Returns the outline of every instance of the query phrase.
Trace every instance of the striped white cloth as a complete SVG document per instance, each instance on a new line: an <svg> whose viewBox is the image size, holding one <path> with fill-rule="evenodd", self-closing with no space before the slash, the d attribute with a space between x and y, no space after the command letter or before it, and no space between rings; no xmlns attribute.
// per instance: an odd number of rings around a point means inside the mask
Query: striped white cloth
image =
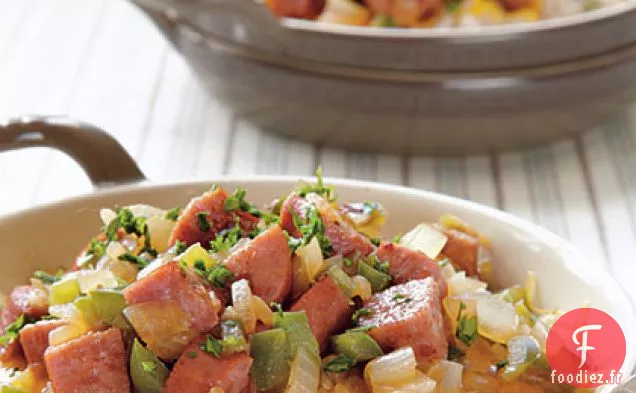
<svg viewBox="0 0 636 393"><path fill-rule="evenodd" d="M124 0L0 0L0 116L23 114L67 114L96 124L112 132L138 161L149 178L157 182L188 178L205 178L220 174L311 174L319 163L327 176L367 179L439 191L500 208L537 223L570 240L594 259L601 260L636 300L636 287L632 283L636 271L636 109L625 112L603 127L585 133L581 138L526 152L464 158L425 158L355 153L319 148L262 132L246 123L206 96L182 61L147 20ZM0 154L0 212L6 212L90 191L88 179L72 161L60 153L41 149Z"/></svg>

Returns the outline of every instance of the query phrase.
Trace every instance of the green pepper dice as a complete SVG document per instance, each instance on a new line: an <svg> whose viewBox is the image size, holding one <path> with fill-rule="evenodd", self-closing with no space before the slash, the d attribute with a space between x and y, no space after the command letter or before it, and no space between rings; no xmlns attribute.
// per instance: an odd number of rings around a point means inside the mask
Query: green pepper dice
<svg viewBox="0 0 636 393"><path fill-rule="evenodd" d="M371 285L372 290L374 293L379 292L385 289L390 285L391 281L391 276L385 273L378 271L368 264L364 262L360 262L358 265L358 273L367 279Z"/></svg>
<svg viewBox="0 0 636 393"><path fill-rule="evenodd" d="M273 325L276 328L282 328L287 334L287 340L289 348L289 352L291 359L295 356L300 346L305 347L309 352L309 353L319 357L320 353L319 345L311 330L307 316L303 310L298 312L285 312L281 314L275 314Z"/></svg>
<svg viewBox="0 0 636 393"><path fill-rule="evenodd" d="M132 330L131 326L123 314L123 310L128 306L125 300L122 292L111 290L96 290L88 292L89 298L93 300L94 307L97 314L101 320L110 325L126 331Z"/></svg>
<svg viewBox="0 0 636 393"><path fill-rule="evenodd" d="M163 388L164 383L170 373L168 369L152 351L142 346L138 339L135 339L131 352L130 359L130 375L133 384L139 393L161 393Z"/></svg>
<svg viewBox="0 0 636 393"><path fill-rule="evenodd" d="M383 351L371 336L364 332L358 331L351 331L331 337L332 347L334 353L342 354L357 361L367 361L383 355Z"/></svg>
<svg viewBox="0 0 636 393"><path fill-rule="evenodd" d="M288 346L288 339L286 331L281 328L274 329L254 334L251 339L250 351L253 361L251 372L254 383L259 391L278 391L283 389L287 383L290 371L290 356Z"/></svg>

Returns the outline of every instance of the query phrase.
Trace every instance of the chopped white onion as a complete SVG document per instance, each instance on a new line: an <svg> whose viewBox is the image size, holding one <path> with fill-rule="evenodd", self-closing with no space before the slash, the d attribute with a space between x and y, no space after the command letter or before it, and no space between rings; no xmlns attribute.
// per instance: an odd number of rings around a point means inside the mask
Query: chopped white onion
<svg viewBox="0 0 636 393"><path fill-rule="evenodd" d="M360 275L355 275L357 276L352 277L353 286L352 297L359 296L363 301L371 298L372 294L372 288L370 282L364 277Z"/></svg>
<svg viewBox="0 0 636 393"><path fill-rule="evenodd" d="M92 290L99 289L109 289L116 288L119 284L115 275L110 270L87 270L79 273L77 280L80 288L80 292L85 293Z"/></svg>
<svg viewBox="0 0 636 393"><path fill-rule="evenodd" d="M136 204L128 206L135 217L139 216L149 218L154 216L158 216L163 217L167 213L163 210L149 205L143 204Z"/></svg>
<svg viewBox="0 0 636 393"><path fill-rule="evenodd" d="M295 253L300 260L300 266L306 273L312 283L323 268L323 258L321 249L317 238L313 237L307 245L299 247Z"/></svg>
<svg viewBox="0 0 636 393"><path fill-rule="evenodd" d="M108 226L110 223L117 215L112 209L104 208L100 210L100 217L102 221L105 226Z"/></svg>
<svg viewBox="0 0 636 393"><path fill-rule="evenodd" d="M436 391L436 382L416 369L415 373L415 377L410 381L406 383L395 386L380 386L373 389L373 393L431 393ZM437 393L441 393L441 391L437 391Z"/></svg>
<svg viewBox="0 0 636 393"><path fill-rule="evenodd" d="M248 280L242 279L231 284L232 299L232 304L234 309L238 315L241 322L242 322L243 328L246 334L252 334L255 330L257 321L252 298L252 294Z"/></svg>
<svg viewBox="0 0 636 393"><path fill-rule="evenodd" d="M447 241L446 236L426 223L421 223L403 236L400 240L400 244L412 250L419 251L423 253L432 259L436 259L444 247Z"/></svg>
<svg viewBox="0 0 636 393"><path fill-rule="evenodd" d="M285 393L315 393L318 389L321 371L320 368L320 359L316 356L310 353L304 346L300 346L294 359L291 365L291 370L290 375Z"/></svg>
<svg viewBox="0 0 636 393"><path fill-rule="evenodd" d="M368 363L365 368L364 373L368 384L375 391L376 387L389 386L395 386L407 383L416 377L416 369L417 363L412 347L404 347L388 354L377 358Z"/></svg>
<svg viewBox="0 0 636 393"><path fill-rule="evenodd" d="M466 273L462 271L455 274L448 279L447 278L448 290L450 295L456 295L468 292L477 292L486 290L487 286L487 283L481 281L470 277L466 277Z"/></svg>
<svg viewBox="0 0 636 393"><path fill-rule="evenodd" d="M479 331L480 335L500 343L504 343L517 334L519 327L519 319L514 305L503 300L492 294L485 293L483 294L476 294L477 306L477 314L479 325Z"/></svg>
<svg viewBox="0 0 636 393"><path fill-rule="evenodd" d="M105 251L107 256L112 259L117 259L128 251L123 245L118 242L113 241L108 244Z"/></svg>
<svg viewBox="0 0 636 393"><path fill-rule="evenodd" d="M49 344L52 346L56 346L81 336L87 333L87 330L84 326L76 324L69 324L57 328L53 330L49 333Z"/></svg>
<svg viewBox="0 0 636 393"><path fill-rule="evenodd" d="M432 367L428 372L428 376L435 380L437 383L437 393L461 393L463 367L460 363L445 360L441 360Z"/></svg>
<svg viewBox="0 0 636 393"><path fill-rule="evenodd" d="M151 242L151 247L155 249L159 253L165 252L169 247L169 239L173 228L176 223L163 217L165 216L156 215L148 218L146 222Z"/></svg>

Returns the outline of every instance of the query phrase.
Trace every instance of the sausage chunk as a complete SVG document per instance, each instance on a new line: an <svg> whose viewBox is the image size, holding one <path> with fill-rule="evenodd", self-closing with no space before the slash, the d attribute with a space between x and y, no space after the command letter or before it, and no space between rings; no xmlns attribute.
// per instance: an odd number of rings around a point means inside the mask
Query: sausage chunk
<svg viewBox="0 0 636 393"><path fill-rule="evenodd" d="M325 228L325 233L327 237L331 242L334 254L340 254L344 256L351 256L355 254L362 256L366 256L373 252L374 247L370 240L355 230L350 224L343 220L339 213L329 202L319 195L315 194L308 194L304 199L297 194L292 193L283 204L281 208L281 225L289 234L298 238L300 234L293 221L293 214L297 214L299 218L305 220L312 209L317 209L318 213Z"/></svg>
<svg viewBox="0 0 636 393"><path fill-rule="evenodd" d="M267 3L276 15L282 17L287 17L307 19L313 19L320 15L325 6L325 0L268 0Z"/></svg>
<svg viewBox="0 0 636 393"><path fill-rule="evenodd" d="M169 241L171 247L178 239L189 246L198 242L205 247L209 246L210 241L214 240L217 234L223 230L234 226L236 217L245 234L253 231L258 223L259 219L251 214L240 210L228 211L225 210L225 202L228 196L223 188L218 187L203 194L202 196L192 199L180 215L171 233ZM207 222L207 225L201 226L202 221Z"/></svg>
<svg viewBox="0 0 636 393"><path fill-rule="evenodd" d="M237 279L248 279L253 293L268 302L282 302L290 291L292 283L292 271L291 254L287 240L280 226L274 225L228 257L224 265L234 274Z"/></svg>
<svg viewBox="0 0 636 393"><path fill-rule="evenodd" d="M394 286L382 292L376 294L364 305L371 310L371 315L360 317L359 324L363 327L373 327L368 332L378 343L387 352L406 346L412 347L419 360L434 360L445 359L447 355L447 343L439 294L437 284L433 278L427 278L422 280L415 280L399 285Z"/></svg>
<svg viewBox="0 0 636 393"><path fill-rule="evenodd" d="M244 393L250 384L249 374L252 362L252 358L245 352L229 355L224 354L217 358L201 350L200 346L203 339L199 338L191 345L178 360L163 389L163 393L209 393L212 387L222 388L225 393Z"/></svg>
<svg viewBox="0 0 636 393"><path fill-rule="evenodd" d="M342 291L331 277L325 276L316 283L295 302L292 306L290 311L305 311L311 328L314 335L319 343L322 350L326 349L327 341L330 336L344 329L349 322L353 311L350 304L350 300Z"/></svg>
<svg viewBox="0 0 636 393"><path fill-rule="evenodd" d="M60 345L48 348L44 355L45 365L54 391L60 393L130 393L131 389L128 375L127 356L121 334L118 329L112 328L106 331L88 334Z"/></svg>
<svg viewBox="0 0 636 393"><path fill-rule="evenodd" d="M447 285L441 274L441 270L439 266L438 262L427 257L424 253L417 251L392 243L383 243L378 249L377 253L378 259L389 262L389 273L393 279L393 284L399 284L407 282L411 280L421 279L429 277L433 277L437 282L442 298L446 296L447 292Z"/></svg>
<svg viewBox="0 0 636 393"><path fill-rule="evenodd" d="M53 330L66 324L64 322L52 320L50 321L41 321L34 324L30 324L21 329L19 333L20 342L26 359L29 364L39 362L43 362L43 357L46 350L49 346L49 333Z"/></svg>
<svg viewBox="0 0 636 393"><path fill-rule="evenodd" d="M171 262L158 268L142 279L132 284L124 290L124 297L129 305L153 301L170 300L176 301L184 311L192 317L192 327L198 332L207 332L216 326L218 322L218 314L221 308L220 302L212 298L203 284L202 279L193 273L185 273L179 266L177 262Z"/></svg>
<svg viewBox="0 0 636 393"><path fill-rule="evenodd" d="M447 238L447 242L442 250L442 254L447 257L450 258L457 267L465 271L468 276L478 276L478 253L480 244L478 239L470 235L455 229L444 229L444 234Z"/></svg>
<svg viewBox="0 0 636 393"><path fill-rule="evenodd" d="M6 327L17 319L20 315L24 314L31 319L38 319L48 313L48 299L47 295L43 290L27 285L15 287L12 291L0 318L2 327Z"/></svg>
<svg viewBox="0 0 636 393"><path fill-rule="evenodd" d="M418 0L409 2L398 0L364 0L364 2L374 15L385 15L390 16L395 24L402 27L414 26L419 22L427 19L434 15L441 7L443 1L439 0Z"/></svg>

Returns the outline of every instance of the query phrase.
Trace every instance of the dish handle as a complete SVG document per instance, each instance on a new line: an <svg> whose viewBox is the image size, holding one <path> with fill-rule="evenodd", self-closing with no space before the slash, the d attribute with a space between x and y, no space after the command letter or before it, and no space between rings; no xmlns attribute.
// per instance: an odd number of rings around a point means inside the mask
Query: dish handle
<svg viewBox="0 0 636 393"><path fill-rule="evenodd" d="M96 126L61 116L24 116L0 122L0 152L31 147L50 147L61 151L67 154L77 162L85 171L94 186L99 187L143 181L145 177L133 159L117 140L112 136Z"/></svg>

